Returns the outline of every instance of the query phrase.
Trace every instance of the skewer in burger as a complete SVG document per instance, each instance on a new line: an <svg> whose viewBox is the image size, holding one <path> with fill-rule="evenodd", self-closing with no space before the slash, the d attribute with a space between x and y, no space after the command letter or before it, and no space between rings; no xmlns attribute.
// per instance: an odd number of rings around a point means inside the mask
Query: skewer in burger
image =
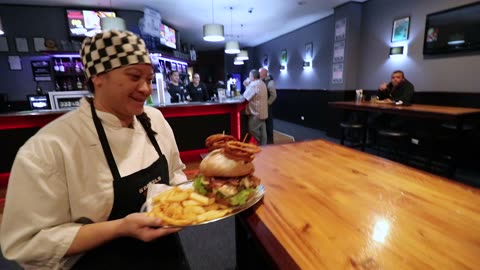
<svg viewBox="0 0 480 270"><path fill-rule="evenodd" d="M209 153L200 163L199 174L194 180L193 187L199 193L211 197L215 197L216 202L229 206L239 206L245 204L254 193L257 187L260 183L260 179L253 175L254 170L254 166L252 162L256 153L260 152L260 148L256 145L239 142L235 140L229 140L224 143L223 147L218 148ZM218 136L217 139L224 139Z"/></svg>

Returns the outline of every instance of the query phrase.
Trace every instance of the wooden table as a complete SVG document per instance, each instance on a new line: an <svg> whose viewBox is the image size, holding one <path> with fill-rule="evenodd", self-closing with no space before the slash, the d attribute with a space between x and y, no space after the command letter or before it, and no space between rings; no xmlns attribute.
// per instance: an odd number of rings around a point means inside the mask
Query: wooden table
<svg viewBox="0 0 480 270"><path fill-rule="evenodd" d="M241 221L272 259L275 267L281 269L423 269L455 269L480 269L480 190L453 182L394 162L326 141L313 141L265 147L254 161L257 176L261 178L266 191L263 202L254 210L236 218Z"/></svg>
<svg viewBox="0 0 480 270"><path fill-rule="evenodd" d="M476 108L453 107L449 106L414 104L407 106L399 106L391 104L368 102L342 101L336 102L329 102L329 106L336 108L356 111L379 112L398 115L420 118L434 119L448 121L456 121L457 125L457 129L461 130L463 125L464 120L480 116L480 109Z"/></svg>

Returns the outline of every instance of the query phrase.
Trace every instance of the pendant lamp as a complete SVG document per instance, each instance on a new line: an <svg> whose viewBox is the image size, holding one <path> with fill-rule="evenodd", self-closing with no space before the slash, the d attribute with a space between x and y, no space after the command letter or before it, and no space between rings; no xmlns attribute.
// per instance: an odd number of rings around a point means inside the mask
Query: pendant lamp
<svg viewBox="0 0 480 270"><path fill-rule="evenodd" d="M118 17L104 17L100 19L100 23L102 31L117 30L127 30L125 21L122 18ZM110 9L113 9L112 2L111 0L109 1L110 5Z"/></svg>
<svg viewBox="0 0 480 270"><path fill-rule="evenodd" d="M235 57L234 61L234 65L242 65L245 63L241 60L237 58L239 57Z"/></svg>
<svg viewBox="0 0 480 270"><path fill-rule="evenodd" d="M248 51L244 50L241 50L237 55L236 59L237 57L238 59L243 61L244 60L249 60Z"/></svg>
<svg viewBox="0 0 480 270"><path fill-rule="evenodd" d="M212 1L212 23L210 24L205 24L203 27L203 38L205 41L216 42L223 41L225 40L224 35L224 26L221 24L215 24L214 21L214 9L213 0Z"/></svg>
<svg viewBox="0 0 480 270"><path fill-rule="evenodd" d="M101 18L100 22L102 31L117 30L127 30L126 27L125 20L119 17L103 17L105 18Z"/></svg>
<svg viewBox="0 0 480 270"><path fill-rule="evenodd" d="M226 41L225 52L225 53L230 54L236 54L240 52L240 46L238 41L228 41L227 43ZM233 12L233 7L230 7L231 17L231 28L230 33L233 37L233 26L232 28L233 22L233 17L232 10Z"/></svg>

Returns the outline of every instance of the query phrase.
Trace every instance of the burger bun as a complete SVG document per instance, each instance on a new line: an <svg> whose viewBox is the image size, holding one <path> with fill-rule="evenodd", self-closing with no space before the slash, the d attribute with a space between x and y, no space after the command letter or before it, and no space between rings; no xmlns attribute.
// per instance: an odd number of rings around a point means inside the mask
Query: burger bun
<svg viewBox="0 0 480 270"><path fill-rule="evenodd" d="M239 161L227 158L223 153L222 149L218 149L209 153L202 161L199 166L199 172L206 176L229 177L236 177L248 175L252 174L254 171L254 166L251 162Z"/></svg>

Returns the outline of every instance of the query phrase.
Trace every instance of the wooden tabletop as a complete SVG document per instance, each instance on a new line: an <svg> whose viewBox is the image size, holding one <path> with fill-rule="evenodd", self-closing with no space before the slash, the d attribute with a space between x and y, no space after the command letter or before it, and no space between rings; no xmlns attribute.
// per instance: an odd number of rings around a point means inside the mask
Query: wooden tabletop
<svg viewBox="0 0 480 270"><path fill-rule="evenodd" d="M329 105L336 108L351 110L366 111L379 112L424 118L431 118L443 120L454 120L460 118L465 118L480 115L480 108L475 108L457 107L433 105L414 104L406 106L402 105L398 105L365 101L364 102L346 101L339 101L337 102L329 102Z"/></svg>
<svg viewBox="0 0 480 270"><path fill-rule="evenodd" d="M263 147L254 162L257 176L261 178L266 191L263 202L257 209L241 217L261 243L280 269L403 269L480 269L480 190L466 186L384 159L322 140Z"/></svg>

